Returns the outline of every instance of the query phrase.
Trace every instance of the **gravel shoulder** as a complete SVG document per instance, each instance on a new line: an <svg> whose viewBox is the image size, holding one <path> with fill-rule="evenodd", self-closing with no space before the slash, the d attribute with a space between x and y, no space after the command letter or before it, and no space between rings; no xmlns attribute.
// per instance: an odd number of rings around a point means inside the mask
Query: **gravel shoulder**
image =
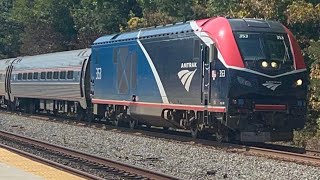
<svg viewBox="0 0 320 180"><path fill-rule="evenodd" d="M75 126L46 121L42 121L16 115L4 114L0 113L0 129L31 137L93 154L144 167L155 170L185 179L274 179L320 179L320 168L288 162L283 162L261 157L247 156L235 153L228 153L221 150L217 150L213 147L206 147L198 146L186 143L172 142L165 140L149 137L143 137L120 133L110 130L99 130L91 128Z"/></svg>

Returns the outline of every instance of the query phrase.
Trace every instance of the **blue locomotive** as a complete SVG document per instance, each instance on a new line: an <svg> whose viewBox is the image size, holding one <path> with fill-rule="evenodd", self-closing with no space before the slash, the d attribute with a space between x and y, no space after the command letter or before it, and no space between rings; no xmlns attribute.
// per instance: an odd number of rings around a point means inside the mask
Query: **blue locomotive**
<svg viewBox="0 0 320 180"><path fill-rule="evenodd" d="M100 37L93 44L90 50L84 50L19 58L11 60L4 60L0 61L7 69L1 71L6 83L0 82L0 86L5 85L5 92L0 88L1 102L12 109L21 108L22 110L73 113L77 114L80 119L106 119L117 125L121 123L128 123L132 129L139 124L177 129L188 129L194 138L200 133L214 133L218 139L260 142L292 139L293 129L303 127L306 117L307 74L301 51L291 32L278 22L253 19L229 19L218 17L152 28L141 29L136 31L116 34ZM53 77L46 78L51 71Z"/></svg>

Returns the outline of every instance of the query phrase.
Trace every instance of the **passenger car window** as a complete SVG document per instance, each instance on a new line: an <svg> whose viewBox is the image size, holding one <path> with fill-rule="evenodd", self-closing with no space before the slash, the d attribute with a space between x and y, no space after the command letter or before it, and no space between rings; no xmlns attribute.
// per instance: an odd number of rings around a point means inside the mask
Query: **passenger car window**
<svg viewBox="0 0 320 180"><path fill-rule="evenodd" d="M34 72L33 77L33 79L37 80L39 75L38 76L38 72Z"/></svg>
<svg viewBox="0 0 320 180"><path fill-rule="evenodd" d="M33 73L28 73L28 80L31 80L32 78Z"/></svg>
<svg viewBox="0 0 320 180"><path fill-rule="evenodd" d="M23 73L23 80L26 80L27 78L27 73Z"/></svg>
<svg viewBox="0 0 320 180"><path fill-rule="evenodd" d="M22 80L22 73L18 73L18 80Z"/></svg>
<svg viewBox="0 0 320 180"><path fill-rule="evenodd" d="M58 79L59 77L59 72L57 71L56 70L53 74L53 79Z"/></svg>
<svg viewBox="0 0 320 180"><path fill-rule="evenodd" d="M61 71L60 74L60 79L66 79L66 71Z"/></svg>
<svg viewBox="0 0 320 180"><path fill-rule="evenodd" d="M46 77L46 73L45 72L41 72L40 77L40 79L45 79Z"/></svg>
<svg viewBox="0 0 320 180"><path fill-rule="evenodd" d="M52 79L52 72L47 72L47 79L50 80Z"/></svg>
<svg viewBox="0 0 320 180"><path fill-rule="evenodd" d="M67 74L67 79L73 79L73 75L74 71L68 71Z"/></svg>

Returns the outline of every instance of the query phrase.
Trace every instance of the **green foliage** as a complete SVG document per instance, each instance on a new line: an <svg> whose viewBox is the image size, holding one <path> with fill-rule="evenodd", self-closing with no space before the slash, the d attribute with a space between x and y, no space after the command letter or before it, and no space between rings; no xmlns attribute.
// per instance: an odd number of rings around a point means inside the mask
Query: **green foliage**
<svg viewBox="0 0 320 180"><path fill-rule="evenodd" d="M10 57L17 56L19 51L20 45L19 35L22 30L20 24L13 21L10 15L12 8L12 0L1 0L0 3L0 25L1 23L0 30L0 58L6 58Z"/></svg>
<svg viewBox="0 0 320 180"><path fill-rule="evenodd" d="M74 28L73 18L71 17L69 8L73 6L78 0L58 0L54 1L48 0L15 0L14 5L12 12L12 18L24 27L24 32L20 34L20 39L22 43L20 50L21 54L24 55L40 54L42 53L60 51L70 49L72 42L76 37L76 32Z"/></svg>
<svg viewBox="0 0 320 180"><path fill-rule="evenodd" d="M211 16L234 16L234 13L238 10L240 2L239 0L228 0L224 1L218 0L209 0L208 3L208 14Z"/></svg>
<svg viewBox="0 0 320 180"><path fill-rule="evenodd" d="M139 4L143 10L143 17L138 17L133 14L131 14L130 18L127 24L127 27L123 28L126 30L127 29L131 30L143 27L162 25L173 23L175 22L191 20L191 19L204 18L208 16L207 5L206 0L183 0L185 1L179 0L138 0Z"/></svg>
<svg viewBox="0 0 320 180"><path fill-rule="evenodd" d="M81 0L80 4L72 9L72 16L74 20L76 29L78 32L78 39L82 39L79 42L81 47L86 47L91 44L93 40L102 35L107 34L116 33L120 31L120 27L126 25L130 11L138 11L135 1L130 0L125 1L111 0L106 1L102 0Z"/></svg>

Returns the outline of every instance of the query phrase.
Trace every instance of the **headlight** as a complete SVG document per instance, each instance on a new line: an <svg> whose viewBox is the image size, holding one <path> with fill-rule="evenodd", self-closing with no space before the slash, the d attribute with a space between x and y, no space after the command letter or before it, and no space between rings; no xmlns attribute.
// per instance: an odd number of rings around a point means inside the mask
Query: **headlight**
<svg viewBox="0 0 320 180"><path fill-rule="evenodd" d="M298 79L296 82L297 87L298 86L301 86L303 82L301 79Z"/></svg>
<svg viewBox="0 0 320 180"><path fill-rule="evenodd" d="M261 66L265 68L268 67L268 63L265 61L263 61L261 65L263 65Z"/></svg>
<svg viewBox="0 0 320 180"><path fill-rule="evenodd" d="M278 68L278 64L276 62L272 62L271 65L273 68Z"/></svg>

